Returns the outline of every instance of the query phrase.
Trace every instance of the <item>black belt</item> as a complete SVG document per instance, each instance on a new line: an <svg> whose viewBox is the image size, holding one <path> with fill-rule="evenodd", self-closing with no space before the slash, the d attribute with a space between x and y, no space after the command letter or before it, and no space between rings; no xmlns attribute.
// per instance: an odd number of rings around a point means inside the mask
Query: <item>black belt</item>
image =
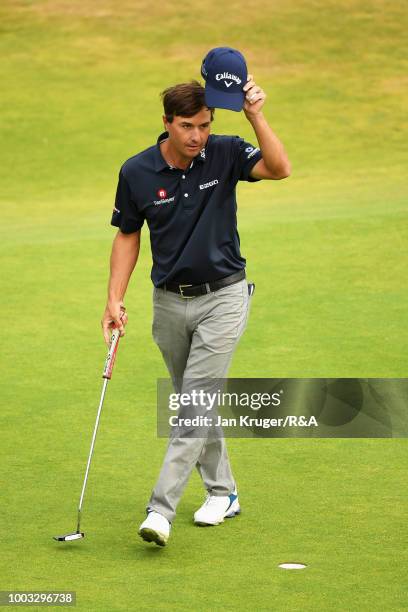
<svg viewBox="0 0 408 612"><path fill-rule="evenodd" d="M214 281L197 285L189 284L180 284L172 282L165 284L159 288L178 294L184 298L190 298L210 293L218 290L222 288L236 283L244 279L247 276L244 269L238 272L224 278Z"/></svg>

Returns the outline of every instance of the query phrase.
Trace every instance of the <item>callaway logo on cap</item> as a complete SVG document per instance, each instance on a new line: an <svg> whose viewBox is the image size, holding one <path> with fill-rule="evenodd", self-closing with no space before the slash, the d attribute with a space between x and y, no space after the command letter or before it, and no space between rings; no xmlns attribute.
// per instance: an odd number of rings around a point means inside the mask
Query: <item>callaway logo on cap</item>
<svg viewBox="0 0 408 612"><path fill-rule="evenodd" d="M227 109L237 111L241 111L243 107L245 95L242 89L247 81L247 68L245 59L239 51L228 47L220 47L210 50L202 62L201 73L206 82L205 87L205 98L207 106Z"/></svg>

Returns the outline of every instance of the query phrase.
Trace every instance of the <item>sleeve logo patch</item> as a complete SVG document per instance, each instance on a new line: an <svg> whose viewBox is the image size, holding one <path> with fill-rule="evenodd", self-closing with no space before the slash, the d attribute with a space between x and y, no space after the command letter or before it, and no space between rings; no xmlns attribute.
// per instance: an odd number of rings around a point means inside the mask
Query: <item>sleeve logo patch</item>
<svg viewBox="0 0 408 612"><path fill-rule="evenodd" d="M255 148L251 147L248 147L246 150L247 153L248 151L247 159L249 159L255 155L256 153L260 151L261 150L257 147ZM249 151L251 152L248 152Z"/></svg>

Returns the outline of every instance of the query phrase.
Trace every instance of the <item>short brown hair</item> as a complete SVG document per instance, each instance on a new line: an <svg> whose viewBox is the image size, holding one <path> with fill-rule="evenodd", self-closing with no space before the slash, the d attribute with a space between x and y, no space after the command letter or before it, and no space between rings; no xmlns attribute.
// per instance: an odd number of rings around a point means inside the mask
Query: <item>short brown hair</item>
<svg viewBox="0 0 408 612"><path fill-rule="evenodd" d="M198 113L203 108L208 108L205 101L204 88L198 81L192 80L191 82L178 84L166 89L160 94L163 102L165 116L168 122L172 123L174 116L179 116L190 117ZM214 108L209 108L211 115L211 121L213 120Z"/></svg>

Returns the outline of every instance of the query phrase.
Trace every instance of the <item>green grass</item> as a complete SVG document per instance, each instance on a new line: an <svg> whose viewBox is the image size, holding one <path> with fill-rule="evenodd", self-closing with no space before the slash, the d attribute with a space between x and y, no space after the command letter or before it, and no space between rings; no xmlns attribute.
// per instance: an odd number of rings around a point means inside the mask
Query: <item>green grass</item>
<svg viewBox="0 0 408 612"><path fill-rule="evenodd" d="M152 143L161 130L160 91L172 83L198 77L201 59L210 47L226 44L242 49L255 77L268 94L265 114L284 143L294 167L289 180L239 186L239 230L250 276L257 284L249 326L236 353L230 375L246 377L405 377L406 371L407 256L408 218L406 175L407 106L406 5L401 0L304 0L244 2L177 5L135 1L5 0L0 8L0 49L2 162L0 166L2 221L1 227L3 342L1 434L2 512L0 590L76 590L79 610L334 610L406 610L406 479L406 440L230 440L229 449L243 508L242 516L215 529L194 529L190 518L202 499L202 488L195 473L181 502L168 548L147 546L135 535L163 457L165 440L156 438L156 379L167 373L151 337L151 288L148 232L143 230L141 256L126 299L130 321L106 400L85 503L83 524L85 541L58 545L50 536L75 529L76 508L98 402L105 351L98 325L105 299L110 247L114 232L109 223L118 170L124 159ZM213 131L254 138L244 116L217 110ZM309 566L303 572L284 572L276 566L286 560L301 560Z"/></svg>

